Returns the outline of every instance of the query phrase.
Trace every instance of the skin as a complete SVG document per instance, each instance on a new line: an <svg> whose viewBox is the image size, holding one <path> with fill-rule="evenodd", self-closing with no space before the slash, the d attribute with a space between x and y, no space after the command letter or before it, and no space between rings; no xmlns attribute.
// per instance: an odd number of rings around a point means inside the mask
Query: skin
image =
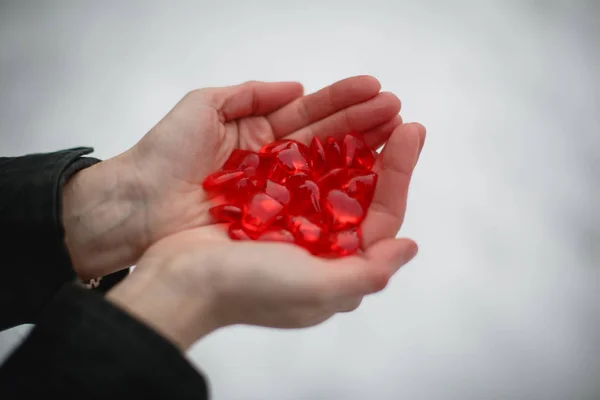
<svg viewBox="0 0 600 400"><path fill-rule="evenodd" d="M392 93L380 92L380 83L374 77L358 76L337 82L317 92L304 96L301 84L294 82L250 82L230 87L201 89L189 93L133 147L115 157L78 172L65 186L63 196L63 222L67 245L75 270L83 280L101 276L135 264L135 271L107 294L107 299L152 327L183 350L205 335L223 326L241 324L286 328L298 328L318 324L336 313L354 310L365 295L382 290L396 270L415 256L418 247L411 239L395 239L404 217L410 179L425 140L425 129L417 123L404 124L399 116L400 102ZM385 145L373 168L380 176L373 201L363 225L364 247L360 255L334 260L320 259L293 245L280 243L232 242L221 227L213 222L207 210L213 205L201 185L204 178L219 168L235 148L254 150L277 139L294 139L308 144L313 136L342 135L350 131L360 132L373 150Z"/></svg>

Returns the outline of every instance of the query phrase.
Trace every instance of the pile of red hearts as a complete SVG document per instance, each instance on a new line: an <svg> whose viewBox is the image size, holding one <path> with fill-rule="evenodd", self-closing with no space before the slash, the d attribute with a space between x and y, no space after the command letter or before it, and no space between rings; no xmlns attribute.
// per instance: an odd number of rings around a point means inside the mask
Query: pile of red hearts
<svg viewBox="0 0 600 400"><path fill-rule="evenodd" d="M210 212L217 222L229 222L228 233L233 240L249 240L278 241L295 243L320 256L342 256L355 253L361 246L362 238L360 227L372 200L377 180L377 174L371 170L376 156L359 134L349 133L339 141L330 136L324 144L315 136L309 146L290 140L281 140L264 146L258 153L246 150L235 150L220 170L207 177L203 183L204 190L223 196L224 203L211 208Z"/></svg>

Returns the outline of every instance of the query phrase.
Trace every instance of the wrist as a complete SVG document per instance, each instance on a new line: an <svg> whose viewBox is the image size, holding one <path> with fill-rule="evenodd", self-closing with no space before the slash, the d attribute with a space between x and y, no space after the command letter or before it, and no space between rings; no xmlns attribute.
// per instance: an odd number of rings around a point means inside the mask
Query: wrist
<svg viewBox="0 0 600 400"><path fill-rule="evenodd" d="M74 268L78 276L84 280L100 277L132 265L145 249L143 229L144 202L140 187L134 175L135 173L128 160L128 154L124 154L99 163L78 172L64 185L62 195L62 219L65 235L65 242Z"/></svg>
<svg viewBox="0 0 600 400"><path fill-rule="evenodd" d="M106 299L148 326L183 351L185 351L197 341L220 327L215 316L214 300L209 293L203 293L191 295L176 289L176 283L158 268L145 268L137 268L131 275L108 292Z"/></svg>

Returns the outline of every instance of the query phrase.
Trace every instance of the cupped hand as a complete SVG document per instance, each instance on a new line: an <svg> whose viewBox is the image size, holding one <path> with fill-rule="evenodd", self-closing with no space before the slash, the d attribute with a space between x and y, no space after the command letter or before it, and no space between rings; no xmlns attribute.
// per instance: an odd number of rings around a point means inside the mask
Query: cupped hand
<svg viewBox="0 0 600 400"><path fill-rule="evenodd" d="M204 178L221 167L235 148L257 151L264 145L279 139L294 139L308 144L313 136L325 137L329 135L342 136L351 131L363 132L366 141L374 148L381 146L401 122L399 115L400 101L392 93L379 93L380 83L372 77L360 76L338 82L316 93L302 97L303 88L299 83L291 82L268 83L250 82L227 88L208 88L191 92L130 151L143 192L148 200L147 227L146 237L149 244L175 232L212 223L208 210L212 205L201 185Z"/></svg>
<svg viewBox="0 0 600 400"><path fill-rule="evenodd" d="M410 170L424 139L424 129L418 125L403 125L399 114L400 102L394 94L380 91L380 84L374 77L358 76L340 81L312 94L304 96L302 85L295 82L249 82L232 87L200 89L190 92L153 128L134 146L120 155L80 172L65 189L63 216L69 251L79 276L86 279L101 276L134 264L150 245L172 234L212 223L208 210L211 204L201 185L206 176L219 168L235 148L257 150L263 145L278 139L289 138L308 144L313 136L341 136L351 131L362 133L368 145L375 149L387 142L390 149L377 161L381 182L364 226L366 245L399 229L398 215L403 214L409 176L406 171ZM392 133L400 125L403 133L389 139Z"/></svg>
<svg viewBox="0 0 600 400"><path fill-rule="evenodd" d="M232 242L222 226L212 225L183 232L167 237L151 247L144 255L131 275L107 294L108 299L154 329L183 350L187 349L200 338L219 328L231 325L242 324L279 328L302 328L318 324L341 312L348 312L357 308L365 295L382 290L397 269L415 256L417 249L416 244L408 239L384 239L372 245L363 254L339 259L325 259L316 257L296 245L285 243L251 242Z"/></svg>
<svg viewBox="0 0 600 400"><path fill-rule="evenodd" d="M236 324L246 324L282 328L294 328L315 325L340 312L351 311L359 305L364 296L382 290L399 267L413 258L417 251L417 245L411 239L395 239L404 217L410 179L422 147L425 133L424 128L418 124L401 124L394 129L374 167L379 179L374 198L362 226L364 238L363 251L357 255L333 260L320 258L295 245L286 243L236 242L228 238L223 225L209 224L170 236L153 245L144 255L133 274L109 293L109 299L147 323L183 349L188 347L201 337L220 327Z"/></svg>

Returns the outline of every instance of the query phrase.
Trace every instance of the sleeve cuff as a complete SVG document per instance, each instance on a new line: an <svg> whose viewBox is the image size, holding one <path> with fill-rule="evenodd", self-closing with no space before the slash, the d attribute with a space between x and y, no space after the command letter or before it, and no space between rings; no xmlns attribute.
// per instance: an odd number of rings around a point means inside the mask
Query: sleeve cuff
<svg viewBox="0 0 600 400"><path fill-rule="evenodd" d="M3 272L5 282L10 282L0 294L2 317L2 328L34 322L42 307L56 292L62 284L76 278L63 240L64 234L60 220L61 175L76 160L94 150L88 147L79 147L50 153L36 153L18 157L0 159L0 184L2 199L0 208L3 261L7 267Z"/></svg>
<svg viewBox="0 0 600 400"><path fill-rule="evenodd" d="M3 317L0 323L0 330L25 323L34 323L42 308L65 282L73 282L77 279L64 240L64 230L62 224L62 189L65 182L77 172L100 161L94 158L82 157L94 151L92 147L79 147L50 153L36 153L18 157L0 158L0 224L3 228L0 232L0 243L4 265L2 278L5 283L0 292L0 309ZM106 291L124 277L128 271L122 271L107 278L96 290Z"/></svg>

